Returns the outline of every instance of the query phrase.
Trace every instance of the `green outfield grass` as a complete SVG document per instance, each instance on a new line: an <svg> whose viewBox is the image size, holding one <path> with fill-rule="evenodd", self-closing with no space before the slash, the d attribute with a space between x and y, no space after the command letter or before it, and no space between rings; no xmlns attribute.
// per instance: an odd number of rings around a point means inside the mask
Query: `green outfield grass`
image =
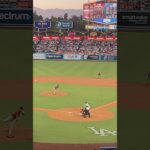
<svg viewBox="0 0 150 150"><path fill-rule="evenodd" d="M81 107L83 103L87 100L91 105L93 107L99 106L110 102L114 100L116 100L116 89L114 88L100 87L86 86L74 85L60 84L60 89L62 89L64 91L69 93L69 95L65 97L53 97L53 98L44 96L46 97L40 95L42 91L47 91L52 87L54 86L54 83L35 83L34 86L34 97L35 101L34 102L34 106L39 107L45 108L49 108L58 109L68 107ZM51 105L46 105L49 103Z"/></svg>
<svg viewBox="0 0 150 150"><path fill-rule="evenodd" d="M116 62L98 62L80 61L44 61L46 60L42 61L34 60L33 67L33 72L34 76L71 76L88 77L97 77L97 73L100 72L102 73L102 77L107 78L115 78L116 80L117 74L117 67Z"/></svg>
<svg viewBox="0 0 150 150"><path fill-rule="evenodd" d="M102 129L106 129L112 131L116 131L117 127L116 114L114 119L105 121L89 122L77 122L61 121L47 117L47 113L34 111L34 116L33 114L34 122L33 120L34 126L34 142L51 143L112 143L116 142L117 136L109 136L101 137L100 135L96 135L87 127L95 127L96 130ZM65 92L69 92L69 95L64 97L44 97L40 95L41 92L51 90L49 89L57 83L44 83L34 82L34 97L33 104L34 108L46 108L53 109L81 107L86 99L90 103L93 108L99 106L112 102L117 100L116 89L117 88L105 87L85 86L60 83L60 89ZM97 77L97 74L100 70L103 78L108 78L117 79L117 63L113 62L98 62L76 61L34 61L33 68L34 77L38 77L42 76L43 77L50 76L83 77L89 77L93 78ZM116 113L117 108L115 107L109 110Z"/></svg>
<svg viewBox="0 0 150 150"><path fill-rule="evenodd" d="M79 144L86 143L116 143L117 136L110 136L102 137L98 135L96 135L87 127L95 127L98 131L101 127L101 129L106 129L114 131L117 128L116 123L116 118L112 119L114 120L100 122L82 123L78 123L61 121L50 119L47 116L47 114L39 112L34 112L34 116L39 116L34 118L34 125L36 125L36 127L34 129L34 140L35 142L50 143L67 143L65 144L74 143L81 143ZM41 119L41 123L40 121Z"/></svg>

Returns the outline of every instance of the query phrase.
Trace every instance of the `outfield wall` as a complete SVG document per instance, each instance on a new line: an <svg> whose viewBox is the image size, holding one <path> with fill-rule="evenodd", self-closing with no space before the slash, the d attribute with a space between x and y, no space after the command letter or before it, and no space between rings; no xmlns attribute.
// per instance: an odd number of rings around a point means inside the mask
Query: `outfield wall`
<svg viewBox="0 0 150 150"><path fill-rule="evenodd" d="M89 55L73 54L60 54L44 53L34 53L33 55L33 59L36 60L88 60L103 61L117 61L117 56L112 55L108 54L93 55Z"/></svg>

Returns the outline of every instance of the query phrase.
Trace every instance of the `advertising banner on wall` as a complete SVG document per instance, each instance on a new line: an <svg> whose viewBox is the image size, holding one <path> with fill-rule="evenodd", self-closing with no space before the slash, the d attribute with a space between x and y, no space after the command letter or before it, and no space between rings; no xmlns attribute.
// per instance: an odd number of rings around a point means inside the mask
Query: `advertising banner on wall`
<svg viewBox="0 0 150 150"><path fill-rule="evenodd" d="M51 22L49 21L35 21L34 23L34 27L40 29L46 29L51 28Z"/></svg>
<svg viewBox="0 0 150 150"><path fill-rule="evenodd" d="M55 60L58 59L56 60L63 59L63 55L55 54L53 54L47 53L46 56L47 59L53 59Z"/></svg>
<svg viewBox="0 0 150 150"><path fill-rule="evenodd" d="M117 40L117 37L116 36L106 37L94 37L86 36L85 39L87 40L91 40L104 41L113 41Z"/></svg>
<svg viewBox="0 0 150 150"><path fill-rule="evenodd" d="M6 26L4 27L8 26L27 27L31 27L33 24L33 14L32 9L1 9L0 12L0 26Z"/></svg>
<svg viewBox="0 0 150 150"><path fill-rule="evenodd" d="M46 59L46 54L44 53L37 53L33 54L33 59Z"/></svg>
<svg viewBox="0 0 150 150"><path fill-rule="evenodd" d="M117 56L109 55L99 55L99 60L104 61L117 61Z"/></svg>
<svg viewBox="0 0 150 150"><path fill-rule="evenodd" d="M117 150L117 148L115 147L102 147L98 150Z"/></svg>
<svg viewBox="0 0 150 150"><path fill-rule="evenodd" d="M84 55L84 60L99 60L99 55Z"/></svg>
<svg viewBox="0 0 150 150"><path fill-rule="evenodd" d="M81 40L83 38L80 36L65 36L61 38L64 38L62 39L69 40Z"/></svg>
<svg viewBox="0 0 150 150"><path fill-rule="evenodd" d="M107 24L105 25L110 24L116 24L117 23L117 19L115 18L95 18L91 21L94 22L102 24Z"/></svg>
<svg viewBox="0 0 150 150"><path fill-rule="evenodd" d="M64 54L64 59L67 60L82 60L83 59L83 55L75 54Z"/></svg>
<svg viewBox="0 0 150 150"><path fill-rule="evenodd" d="M73 28L73 22L70 20L59 20L61 21L57 21L56 24L56 28L63 29L69 29Z"/></svg>
<svg viewBox="0 0 150 150"><path fill-rule="evenodd" d="M62 39L69 40L82 40L83 38L87 40L91 40L104 41L113 41L117 40L117 37L115 36L101 37L97 36L99 37L95 36L83 36L85 37L79 36L73 36L75 37L71 36L63 36L65 37L61 37ZM40 38L43 40L60 40L60 38L59 36L42 36L44 37L33 36L33 38L34 40L38 40Z"/></svg>
<svg viewBox="0 0 150 150"><path fill-rule="evenodd" d="M87 25L84 27L88 30L89 29L97 31L102 30L107 30L111 29L112 30L116 30L117 28L117 24L100 24L96 26L94 25Z"/></svg>

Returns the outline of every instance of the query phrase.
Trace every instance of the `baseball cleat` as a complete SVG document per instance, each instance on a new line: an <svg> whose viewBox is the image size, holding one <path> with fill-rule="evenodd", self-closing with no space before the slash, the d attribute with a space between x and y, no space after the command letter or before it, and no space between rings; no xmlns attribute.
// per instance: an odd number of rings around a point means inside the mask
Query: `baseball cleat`
<svg viewBox="0 0 150 150"><path fill-rule="evenodd" d="M8 134L7 138L14 138L16 136L9 136Z"/></svg>

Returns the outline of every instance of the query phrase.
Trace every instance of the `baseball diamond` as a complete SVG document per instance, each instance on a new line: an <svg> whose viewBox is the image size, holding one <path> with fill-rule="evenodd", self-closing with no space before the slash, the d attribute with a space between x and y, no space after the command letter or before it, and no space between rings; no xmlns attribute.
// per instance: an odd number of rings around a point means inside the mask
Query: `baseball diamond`
<svg viewBox="0 0 150 150"><path fill-rule="evenodd" d="M97 135L90 131L89 127L94 127L98 129L105 129L111 131L116 131L117 129L116 113L117 109L117 86L116 73L117 64L116 62L76 61L56 61L38 60L34 60L34 69L33 71L34 75L33 79L34 83L33 111L34 113L34 139L36 150L44 146L44 144L49 143L49 147L54 146L53 143L66 144L84 144L88 143L94 145L95 143L102 144L114 145L117 141L117 136L101 136ZM89 103L91 107L91 116L89 119L88 117L84 118L81 114L81 110L85 101ZM54 85L59 84L59 88L55 95L49 91L50 88L56 86ZM97 72L101 71L101 77L97 79Z"/></svg>

